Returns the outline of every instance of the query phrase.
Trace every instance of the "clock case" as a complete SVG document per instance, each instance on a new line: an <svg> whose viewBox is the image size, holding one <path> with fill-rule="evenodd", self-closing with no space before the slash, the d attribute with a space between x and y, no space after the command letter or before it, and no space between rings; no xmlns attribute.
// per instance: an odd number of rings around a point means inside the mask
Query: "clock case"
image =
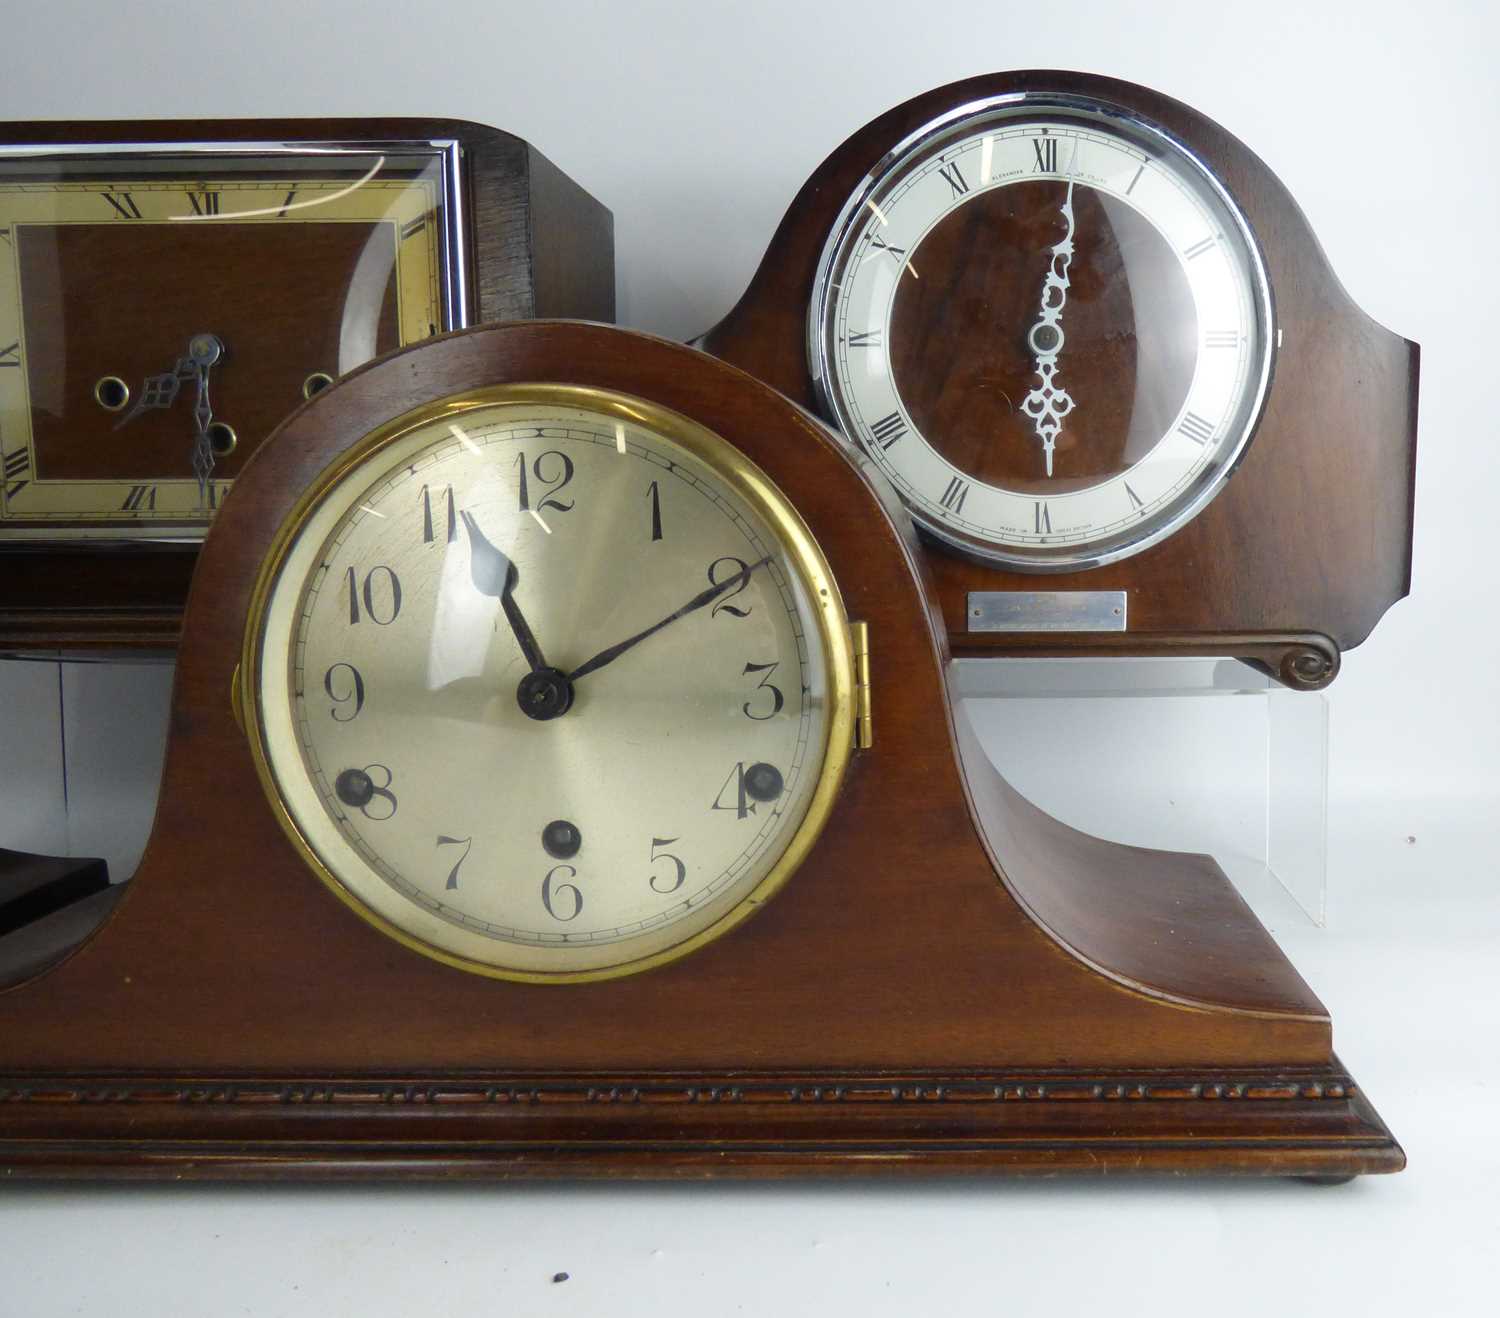
<svg viewBox="0 0 1500 1318"><path fill-rule="evenodd" d="M1332 1051L1329 1016L1210 858L1115 845L1077 832L1031 807L997 775L953 696L945 630L929 603L927 571L903 510L851 452L803 411L748 375L682 346L601 326L540 323L481 328L396 353L358 371L293 414L258 452L206 544L187 609L158 814L141 867L100 929L61 963L0 990L0 1170L5 1177L248 1178L896 1175L916 1173L1200 1172L1335 1178L1400 1169L1404 1155ZM629 393L686 415L742 449L791 499L825 554L852 618L868 623L870 745L854 753L827 826L787 885L748 921L692 955L626 979L569 985L514 983L469 974L410 951L349 911L309 870L273 816L231 702L256 573L300 493L360 435L418 406L483 384L557 382Z"/></svg>
<svg viewBox="0 0 1500 1318"><path fill-rule="evenodd" d="M114 152L195 151L237 146L277 152L335 148L442 149L448 224L443 265L446 330L488 321L567 316L612 323L615 311L612 214L530 144L508 133L462 120L415 118L92 121L0 122L0 153L20 149L77 156L94 147ZM0 654L65 651L77 655L172 649L179 639L182 609L198 552L197 542L134 541L70 543L0 540ZM264 436L240 434L239 454L253 448ZM226 279L244 281L244 272L224 271ZM178 400L184 416L192 404Z"/></svg>
<svg viewBox="0 0 1500 1318"><path fill-rule="evenodd" d="M1228 655L1253 662L1293 689L1320 689L1335 678L1343 652L1361 643L1388 608L1410 590L1419 349L1365 316L1340 285L1302 212L1280 181L1245 145L1189 106L1127 82L1070 72L1022 71L976 77L920 95L873 120L832 152L814 171L788 208L745 294L726 317L694 343L764 380L802 405L818 412L820 398L808 354L808 318L823 252L848 200L898 144L935 121L996 97L1051 94L1090 98L1156 125L1206 165L1236 201L1261 248L1274 303L1273 372L1258 426L1227 484L1191 521L1157 544L1131 557L1087 569L1036 574L975 561L937 542L923 543L950 643L957 656ZM1123 592L1126 630L975 631L972 592L1031 593Z"/></svg>

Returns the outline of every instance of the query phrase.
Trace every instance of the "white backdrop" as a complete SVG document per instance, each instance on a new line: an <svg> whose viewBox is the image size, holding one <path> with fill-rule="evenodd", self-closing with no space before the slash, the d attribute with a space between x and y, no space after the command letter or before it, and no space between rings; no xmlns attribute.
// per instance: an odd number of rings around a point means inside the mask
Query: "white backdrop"
<svg viewBox="0 0 1500 1318"><path fill-rule="evenodd" d="M1317 1194L1296 1185L323 1191L0 1192L0 1314L183 1309L291 1313L473 1302L573 1311L667 1312L706 1305L932 1311L966 1302L1095 1305L1147 1295L1168 1312L1194 1302L1228 1314L1282 1302L1392 1312L1424 1300L1438 1313L1455 1309L1495 1275L1487 1252L1497 1217L1489 1196L1500 1160L1465 1137L1494 1112L1498 904L1491 890L1500 795L1496 608L1488 580L1500 471L1489 356L1495 336L1499 20L1489 3L1149 4L937 0L721 4L275 2L212 5L0 1L0 118L413 114L468 117L524 136L615 211L620 323L685 339L719 319L739 296L794 191L829 149L881 110L948 80L1012 67L1076 68L1142 82L1198 107L1250 144L1299 198L1343 282L1365 310L1424 349L1413 592L1347 660L1330 696L1333 919L1325 932L1291 922L1277 931L1334 1013L1340 1048L1414 1158L1406 1175ZM59 675L55 667L0 665L0 844L31 845L64 829L62 715L92 738L70 785L112 799L108 828L142 816L155 784L135 745L161 735L163 674ZM1097 706L1072 712L1078 736L1102 736ZM1108 797L1103 778L1078 789Z"/></svg>

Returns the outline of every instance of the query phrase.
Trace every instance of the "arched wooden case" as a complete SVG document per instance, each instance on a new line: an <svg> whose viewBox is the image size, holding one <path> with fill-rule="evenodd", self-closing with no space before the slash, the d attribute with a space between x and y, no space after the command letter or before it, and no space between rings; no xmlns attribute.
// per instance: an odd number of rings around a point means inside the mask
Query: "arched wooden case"
<svg viewBox="0 0 1500 1318"><path fill-rule="evenodd" d="M1276 177L1245 145L1187 105L1127 82L1075 73L1026 71L987 75L947 86L909 100L858 130L819 165L791 203L749 287L731 312L696 345L748 371L814 411L819 402L808 351L808 320L822 253L849 199L891 150L919 129L966 107L1000 96L1042 92L1092 98L1158 127L1202 161L1235 200L1260 246L1274 303L1276 330L1272 376L1260 423L1231 479L1192 521L1135 556L1087 569L1040 574L971 561L935 542L924 546L949 640L956 654L1107 655L1222 654L1256 661L1293 688L1315 689L1334 679L1342 652L1362 642L1385 611L1409 591L1419 348L1366 317L1341 287L1302 212ZM972 592L1123 592L1128 625L1125 631L980 631L971 629Z"/></svg>
<svg viewBox="0 0 1500 1318"><path fill-rule="evenodd" d="M945 639L906 520L842 445L793 404L738 370L688 348L596 325L542 323L481 328L383 358L295 412L253 460L206 544L189 602L158 814L141 868L103 927L62 963L0 992L0 1166L6 1176L319 1177L372 1176L745 1175L1166 1170L1335 1177L1400 1168L1403 1154L1332 1053L1329 1017L1210 859L1120 846L1082 835L1035 810L999 779L949 693ZM685 414L737 446L775 480L822 546L852 617L868 623L873 745L855 752L829 824L791 881L754 918L683 960L623 979L567 986L484 979L411 952L347 910L307 868L274 819L229 699L256 571L299 493L348 445L391 416L476 385L540 380L622 391Z"/></svg>

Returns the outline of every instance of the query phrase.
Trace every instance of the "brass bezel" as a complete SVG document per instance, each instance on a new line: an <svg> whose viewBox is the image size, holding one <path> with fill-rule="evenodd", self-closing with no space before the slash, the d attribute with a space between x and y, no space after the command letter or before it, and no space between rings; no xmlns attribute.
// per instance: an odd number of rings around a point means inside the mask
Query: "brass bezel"
<svg viewBox="0 0 1500 1318"><path fill-rule="evenodd" d="M611 390L539 382L485 386L422 405L376 428L344 450L307 488L277 530L258 571L252 593L234 692L257 774L273 814L303 861L337 898L368 923L407 948L449 966L495 979L538 984L582 983L620 978L670 963L702 947L738 926L786 884L808 855L829 818L854 748L856 680L848 617L836 581L818 543L791 503L762 469L728 441L687 416L644 399ZM635 424L679 444L708 467L765 520L801 580L814 607L826 665L828 715L817 783L802 820L763 879L709 925L664 949L611 966L545 973L500 966L448 951L422 940L371 909L326 866L303 835L287 808L268 759L260 700L262 635L274 585L297 537L326 496L352 472L416 429L498 403L581 408Z"/></svg>

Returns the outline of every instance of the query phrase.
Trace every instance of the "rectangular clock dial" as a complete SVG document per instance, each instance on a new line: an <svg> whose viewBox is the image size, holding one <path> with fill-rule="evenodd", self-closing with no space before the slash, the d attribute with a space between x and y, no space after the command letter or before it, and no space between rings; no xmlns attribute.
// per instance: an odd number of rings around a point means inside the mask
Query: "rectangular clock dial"
<svg viewBox="0 0 1500 1318"><path fill-rule="evenodd" d="M128 148L69 154L0 154L0 508L0 539L41 541L200 539L244 462L265 434L309 395L368 358L456 325L449 232L456 180L442 143L396 148L198 147L157 153Z"/></svg>

